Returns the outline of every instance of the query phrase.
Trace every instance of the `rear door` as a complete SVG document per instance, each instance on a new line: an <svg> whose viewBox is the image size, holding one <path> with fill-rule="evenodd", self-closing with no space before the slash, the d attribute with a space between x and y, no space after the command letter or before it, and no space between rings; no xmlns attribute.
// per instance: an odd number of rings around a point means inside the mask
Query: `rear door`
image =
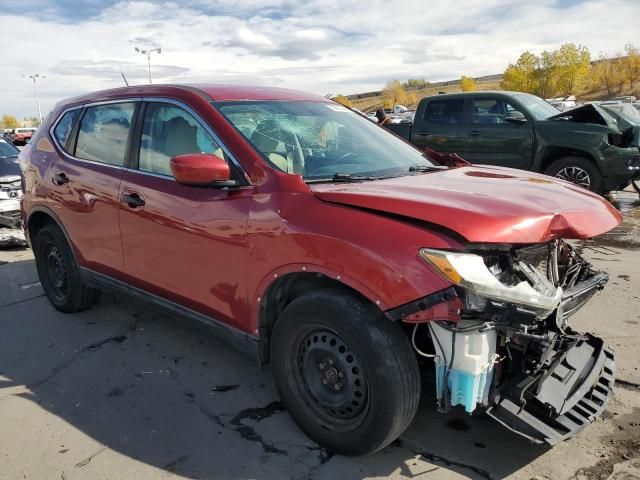
<svg viewBox="0 0 640 480"><path fill-rule="evenodd" d="M533 148L533 121L515 104L502 97L489 95L479 95L468 98L469 103L464 125L461 131L463 146L459 152L462 157L473 163L482 163L530 170ZM512 121L514 116L522 117L525 121Z"/></svg>
<svg viewBox="0 0 640 480"><path fill-rule="evenodd" d="M120 237L118 213L120 208L119 191L128 155L132 121L139 103L134 101L117 101L69 111L62 115L53 128L54 140L61 152L47 172L47 185L52 189L53 209L67 230L81 265L103 274L117 276L122 273L123 259Z"/></svg>
<svg viewBox="0 0 640 480"><path fill-rule="evenodd" d="M233 178L242 183L242 177L228 150L201 117L186 105L168 101L145 101L134 146L134 161L123 182L121 189L122 208L120 218L125 270L131 285L197 312L243 329L248 318L248 306L241 303L239 299L244 297L247 252L246 231L252 187L220 188L186 186L177 182L172 176L169 161L174 156L190 153L212 153L230 162Z"/></svg>
<svg viewBox="0 0 640 480"><path fill-rule="evenodd" d="M459 152L462 144L460 140L461 130L464 124L464 98L436 98L428 101L422 110L417 112L414 121L412 142L418 147L427 147L439 152Z"/></svg>

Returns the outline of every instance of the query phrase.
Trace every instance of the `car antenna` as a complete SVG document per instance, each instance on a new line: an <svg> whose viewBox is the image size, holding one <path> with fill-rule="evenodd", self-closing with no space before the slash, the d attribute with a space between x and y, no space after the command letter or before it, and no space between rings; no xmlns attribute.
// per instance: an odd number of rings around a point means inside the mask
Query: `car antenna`
<svg viewBox="0 0 640 480"><path fill-rule="evenodd" d="M126 86L129 87L129 85L127 80L123 72L121 72L121 75L123 79Z"/></svg>

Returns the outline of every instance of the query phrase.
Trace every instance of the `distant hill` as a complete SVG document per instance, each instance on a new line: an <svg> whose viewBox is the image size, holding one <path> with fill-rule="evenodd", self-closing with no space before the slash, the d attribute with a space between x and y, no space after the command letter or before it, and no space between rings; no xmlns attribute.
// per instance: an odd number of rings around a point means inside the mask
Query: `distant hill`
<svg viewBox="0 0 640 480"><path fill-rule="evenodd" d="M424 97L438 94L439 92L450 93L461 92L460 79L429 83L428 87L407 87L406 91L415 93L418 101ZM350 95L346 97L352 102L353 107L365 112L374 110L383 107L382 90ZM494 74L475 78L476 82L476 87L478 91L501 90L500 84L503 78L503 74ZM578 99L583 101L592 100L606 100L608 96L604 88L597 88L586 86L579 89L574 93ZM636 85L636 89L632 91L627 84L617 96L630 95L634 95L640 98L640 86ZM416 105L405 105L412 108Z"/></svg>

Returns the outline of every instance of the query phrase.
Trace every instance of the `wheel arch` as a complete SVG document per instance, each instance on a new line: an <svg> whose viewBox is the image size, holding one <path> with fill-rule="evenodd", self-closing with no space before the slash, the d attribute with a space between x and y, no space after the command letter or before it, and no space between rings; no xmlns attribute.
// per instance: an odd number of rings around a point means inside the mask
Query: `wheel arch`
<svg viewBox="0 0 640 480"><path fill-rule="evenodd" d="M545 149L539 164L535 170L543 174L549 166L555 161L565 157L574 156L582 157L588 160L602 173L598 164L594 156L587 151L569 147L557 146L550 146Z"/></svg>
<svg viewBox="0 0 640 480"><path fill-rule="evenodd" d="M39 230L47 224L54 224L58 226L62 232L69 246L75 261L78 265L78 260L74 245L70 238L64 225L57 215L49 208L45 206L36 206L31 209L27 217L26 228L30 243L33 247L33 242Z"/></svg>
<svg viewBox="0 0 640 480"><path fill-rule="evenodd" d="M262 290L262 294L258 298L259 305L258 314L259 360L262 365L269 363L269 351L272 333L279 316L289 303L306 293L314 291L332 289L366 302L382 312L380 301L374 299L373 295L365 287L356 288L350 279L345 279L340 275L329 275L325 272L313 271L307 265L305 270L299 269L293 272L272 275L272 281ZM366 294L361 290L367 290Z"/></svg>

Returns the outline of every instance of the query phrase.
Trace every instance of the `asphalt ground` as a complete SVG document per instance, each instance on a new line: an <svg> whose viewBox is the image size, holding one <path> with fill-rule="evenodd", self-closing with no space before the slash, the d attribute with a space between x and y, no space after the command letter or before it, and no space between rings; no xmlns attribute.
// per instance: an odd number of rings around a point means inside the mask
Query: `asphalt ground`
<svg viewBox="0 0 640 480"><path fill-rule="evenodd" d="M596 267L610 272L610 283L571 321L574 328L603 336L616 352L618 384L603 417L571 440L550 448L529 442L481 415L469 416L457 409L444 416L435 411L432 385L425 381L423 400L415 420L399 440L378 454L358 459L332 455L307 439L283 409L269 373L260 371L253 361L201 328L120 295L104 292L98 305L83 313L68 315L56 311L48 303L39 284L30 249L0 250L0 479L278 479L282 478L317 479L408 478L443 479L467 478L494 479L640 479L640 251L640 202L636 193L622 191L612 199L625 215L625 222L609 234L577 245Z"/></svg>

